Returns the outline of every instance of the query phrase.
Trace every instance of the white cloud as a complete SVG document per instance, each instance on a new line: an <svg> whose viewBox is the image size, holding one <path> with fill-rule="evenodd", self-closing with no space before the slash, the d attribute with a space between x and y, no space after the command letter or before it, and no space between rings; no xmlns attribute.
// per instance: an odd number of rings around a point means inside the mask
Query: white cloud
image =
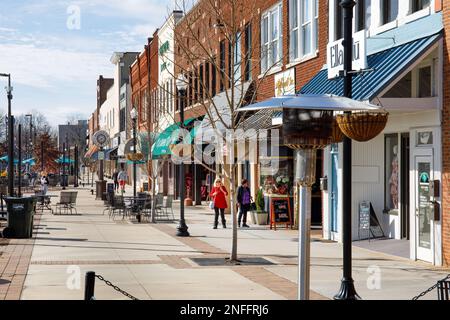
<svg viewBox="0 0 450 320"><path fill-rule="evenodd" d="M12 74L15 82L38 88L50 88L58 85L62 82L68 83L91 82L95 80L99 74L106 74L111 73L112 67L106 56L102 54L92 53L72 52L59 49L38 48L32 45L6 44L8 45L0 45L0 69Z"/></svg>

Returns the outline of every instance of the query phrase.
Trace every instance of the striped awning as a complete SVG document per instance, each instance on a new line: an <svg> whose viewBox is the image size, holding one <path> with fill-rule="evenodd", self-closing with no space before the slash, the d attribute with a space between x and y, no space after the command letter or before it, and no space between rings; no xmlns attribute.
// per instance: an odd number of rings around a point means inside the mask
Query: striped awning
<svg viewBox="0 0 450 320"><path fill-rule="evenodd" d="M379 52L372 54L367 57L368 65L371 71L357 74L352 79L353 86L352 97L354 100L369 101L377 97L381 92L406 71L417 61L422 58L427 51L442 37L442 33L439 33L419 39ZM300 90L299 94L330 94L339 96L343 96L343 78L328 79L328 73L326 68L324 68Z"/></svg>

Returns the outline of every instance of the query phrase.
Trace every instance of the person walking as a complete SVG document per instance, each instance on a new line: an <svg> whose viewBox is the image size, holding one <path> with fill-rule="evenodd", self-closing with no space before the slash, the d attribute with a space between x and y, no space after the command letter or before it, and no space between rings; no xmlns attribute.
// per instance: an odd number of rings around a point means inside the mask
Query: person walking
<svg viewBox="0 0 450 320"><path fill-rule="evenodd" d="M224 213L227 206L226 196L228 196L228 192L225 187L224 187L221 179L218 177L215 181L214 187L212 189L210 193L210 195L214 204L215 217L214 224L214 229L217 229L218 223L219 213L220 213L222 221L223 228L225 229L226 227L226 222Z"/></svg>
<svg viewBox="0 0 450 320"><path fill-rule="evenodd" d="M118 170L116 169L113 174L113 178L112 176L114 183L114 191L117 192L119 188L118 174L119 174Z"/></svg>
<svg viewBox="0 0 450 320"><path fill-rule="evenodd" d="M127 179L127 174L123 167L122 167L120 172L118 174L118 180L122 194L125 193L125 186Z"/></svg>
<svg viewBox="0 0 450 320"><path fill-rule="evenodd" d="M238 208L240 209L238 219L238 226L241 227L241 221L243 221L242 227L246 228L250 228L249 227L246 222L247 222L247 212L249 211L252 200L251 192L248 184L248 180L243 178L242 182L237 191L237 200Z"/></svg>
<svg viewBox="0 0 450 320"><path fill-rule="evenodd" d="M46 173L44 172L42 172L40 181L41 183L41 191L42 195L46 195L48 191L49 180Z"/></svg>

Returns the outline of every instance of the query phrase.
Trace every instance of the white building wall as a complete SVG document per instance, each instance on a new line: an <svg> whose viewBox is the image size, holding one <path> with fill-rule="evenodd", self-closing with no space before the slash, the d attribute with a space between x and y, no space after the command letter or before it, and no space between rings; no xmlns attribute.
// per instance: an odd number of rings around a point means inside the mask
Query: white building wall
<svg viewBox="0 0 450 320"><path fill-rule="evenodd" d="M175 57L174 52L174 28L176 24L182 17L182 12L173 12L158 32L159 50L158 56L159 64L158 70L159 70L158 84L159 96L162 98L159 103L160 107L159 130L162 130L173 123L175 104L175 99L174 95L176 91L176 87L174 75L175 73L175 66L174 61ZM165 51L164 46L169 46Z"/></svg>

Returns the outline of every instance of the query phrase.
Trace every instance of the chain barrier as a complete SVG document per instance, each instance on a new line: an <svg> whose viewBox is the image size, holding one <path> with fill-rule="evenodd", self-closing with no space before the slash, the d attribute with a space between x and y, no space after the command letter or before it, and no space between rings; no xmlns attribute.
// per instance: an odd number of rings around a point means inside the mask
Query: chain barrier
<svg viewBox="0 0 450 320"><path fill-rule="evenodd" d="M412 298L412 300L417 300L422 297L424 296L435 289L436 289L439 283L439 281L436 284L424 291L418 295ZM445 281L449 279L450 279L450 273L449 275L441 280L440 281Z"/></svg>
<svg viewBox="0 0 450 320"><path fill-rule="evenodd" d="M111 287L115 290L127 297L131 299L132 300L140 300L125 291L114 285L109 281L104 279L103 277L99 275L95 275L95 277L102 281L106 283L106 285L107 285Z"/></svg>

